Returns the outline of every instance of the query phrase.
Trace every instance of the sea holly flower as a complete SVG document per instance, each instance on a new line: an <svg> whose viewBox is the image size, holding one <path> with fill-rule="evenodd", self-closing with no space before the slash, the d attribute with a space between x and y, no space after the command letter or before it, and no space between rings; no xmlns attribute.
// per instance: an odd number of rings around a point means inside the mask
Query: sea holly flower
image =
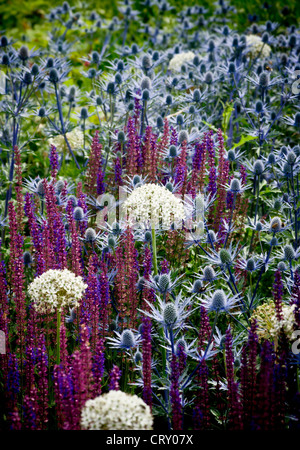
<svg viewBox="0 0 300 450"><path fill-rule="evenodd" d="M107 338L111 347L117 349L130 350L140 345L142 341L140 334L129 329L124 329L121 334L117 331L114 331L116 338L110 337Z"/></svg>
<svg viewBox="0 0 300 450"><path fill-rule="evenodd" d="M171 272L167 273L166 273L154 276L150 276L150 280L146 283L148 287L153 289L165 296L168 292L169 293L173 292L176 288L176 287L180 285L181 279L183 275L180 276L175 278L175 280L171 281Z"/></svg>
<svg viewBox="0 0 300 450"><path fill-rule="evenodd" d="M213 265L217 265L221 268L226 268L232 265L237 256L239 251L240 251L237 244L235 248L232 248L232 243L230 243L230 245L228 249L222 249L218 252L215 250L213 250L209 253L202 255L202 258L206 259L209 263Z"/></svg>
<svg viewBox="0 0 300 450"><path fill-rule="evenodd" d="M237 267L241 269L251 273L257 271L261 266L262 265L260 261L257 261L257 259L253 257L246 259L242 257L240 257L236 266Z"/></svg>
<svg viewBox="0 0 300 450"><path fill-rule="evenodd" d="M155 321L163 327L172 327L172 329L181 329L189 327L185 323L186 319L192 314L195 309L190 298L183 298L181 291L175 298L174 302L166 302L157 296L156 304L149 303L146 299L146 302L150 308L149 311L144 311L139 309L142 313L150 318Z"/></svg>
<svg viewBox="0 0 300 450"><path fill-rule="evenodd" d="M265 223L263 226L263 231L266 231L270 233L278 233L286 231L291 225L288 223L283 222L283 221L280 217L276 216L269 221L269 223Z"/></svg>
<svg viewBox="0 0 300 450"><path fill-rule="evenodd" d="M201 305L203 305L208 312L214 311L217 312L227 312L239 305L240 301L240 294L235 295L230 297L223 289L217 289L215 292L207 295L204 294L204 298L200 299Z"/></svg>
<svg viewBox="0 0 300 450"><path fill-rule="evenodd" d="M294 249L291 244L286 244L281 250L281 251L276 253L276 257L281 259L282 261L286 261L290 262L294 260L297 260L300 256L300 249Z"/></svg>

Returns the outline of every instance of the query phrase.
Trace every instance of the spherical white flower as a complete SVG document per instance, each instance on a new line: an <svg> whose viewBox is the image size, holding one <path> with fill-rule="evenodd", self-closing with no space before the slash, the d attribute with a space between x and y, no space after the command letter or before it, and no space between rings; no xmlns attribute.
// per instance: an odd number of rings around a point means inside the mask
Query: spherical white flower
<svg viewBox="0 0 300 450"><path fill-rule="evenodd" d="M152 430L153 424L153 417L151 413L150 408L143 400L136 395L132 395L119 391L112 390L107 393L87 401L81 412L81 428L85 430Z"/></svg>
<svg viewBox="0 0 300 450"><path fill-rule="evenodd" d="M28 286L28 293L34 303L34 307L39 313L53 312L56 310L61 311L64 306L75 307L79 305L79 301L82 297L87 286L83 281L82 276L77 276L72 272L67 269L62 270L54 269L56 270L50 269L34 279L34 281Z"/></svg>
<svg viewBox="0 0 300 450"><path fill-rule="evenodd" d="M77 128L74 128L73 130L67 133L66 132L66 136L70 145L72 149L76 149L84 147L83 146L84 140L84 136L82 131ZM49 139L49 145L53 145L57 148L61 148L65 146L66 145L65 140L63 135L58 135L54 137Z"/></svg>
<svg viewBox="0 0 300 450"><path fill-rule="evenodd" d="M195 55L192 51L187 51L189 52L178 53L180 54L175 54L169 63L168 69L176 72L180 72L181 71L181 67L182 65L191 61L194 59Z"/></svg>
<svg viewBox="0 0 300 450"><path fill-rule="evenodd" d="M251 319L257 321L258 328L257 333L260 339L277 339L282 331L288 339L291 340L293 334L295 322L295 316L294 312L296 305L290 305L282 304L282 316L281 320L278 320L276 313L274 300L263 303L257 307L253 314Z"/></svg>
<svg viewBox="0 0 300 450"><path fill-rule="evenodd" d="M269 57L271 52L271 48L268 44L264 44L262 40L259 36L255 35L249 35L247 36L246 37L246 43L249 50L248 54L252 57L254 58L258 56L260 54L261 58L265 58Z"/></svg>
<svg viewBox="0 0 300 450"><path fill-rule="evenodd" d="M123 205L124 210L128 220L134 223L139 222L142 224L150 222L152 227L158 227L159 225L165 228L169 228L173 222L174 223L179 226L180 226L185 218L185 214L183 202L163 186L160 186L153 183L146 183L132 191L132 192L126 200Z"/></svg>

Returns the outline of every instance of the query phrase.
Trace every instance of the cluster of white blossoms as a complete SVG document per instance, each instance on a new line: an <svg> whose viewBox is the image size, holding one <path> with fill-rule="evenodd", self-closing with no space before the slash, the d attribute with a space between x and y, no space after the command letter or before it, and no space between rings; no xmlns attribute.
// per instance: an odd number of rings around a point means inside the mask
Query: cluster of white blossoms
<svg viewBox="0 0 300 450"><path fill-rule="evenodd" d="M251 57L255 58L256 57L260 54L261 58L266 58L270 56L271 51L271 47L267 44L266 43L264 44L260 36L254 35L249 35L247 36L246 37L246 43L249 50L248 53Z"/></svg>
<svg viewBox="0 0 300 450"><path fill-rule="evenodd" d="M54 269L50 269L38 277L35 278L28 288L28 293L34 303L34 308L41 313L53 312L57 310L61 311L63 307L76 307L79 305L79 301L82 297L87 286L84 282L81 276L77 276L72 272L67 269L62 270Z"/></svg>
<svg viewBox="0 0 300 450"><path fill-rule="evenodd" d="M139 223L141 224L150 223L153 228L161 226L163 228L169 228L173 223L181 228L182 222L185 218L185 212L183 202L167 189L163 186L157 185L153 183L147 183L135 189L134 189L127 199L125 201L123 205L123 210L128 221L133 224Z"/></svg>
<svg viewBox="0 0 300 450"><path fill-rule="evenodd" d="M187 51L189 52L178 53L180 54L175 54L169 63L168 69L176 72L180 72L183 64L190 62L194 59L195 55L192 51Z"/></svg>
<svg viewBox="0 0 300 450"><path fill-rule="evenodd" d="M252 316L251 319L252 320L256 319L258 327L257 333L260 339L277 339L282 331L290 341L293 337L294 328L295 322L295 314L294 316L295 305L282 305L282 318L279 322L276 315L275 304L272 300L257 307Z"/></svg>
<svg viewBox="0 0 300 450"><path fill-rule="evenodd" d="M84 136L82 131L78 128L74 128L73 130L67 133L66 134L67 139L72 149L79 149L83 147L84 141ZM54 137L49 139L49 145L53 145L57 148L61 148L65 146L66 146L65 140L63 135L58 135Z"/></svg>
<svg viewBox="0 0 300 450"><path fill-rule="evenodd" d="M151 413L150 408L143 400L136 395L132 395L119 391L112 390L107 393L99 396L86 402L81 412L81 428L84 430L152 430L153 424L153 417Z"/></svg>

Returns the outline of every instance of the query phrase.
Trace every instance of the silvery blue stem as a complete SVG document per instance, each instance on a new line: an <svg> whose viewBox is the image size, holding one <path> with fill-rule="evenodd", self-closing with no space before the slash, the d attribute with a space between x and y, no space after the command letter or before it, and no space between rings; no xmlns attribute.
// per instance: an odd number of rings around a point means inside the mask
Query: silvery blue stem
<svg viewBox="0 0 300 450"><path fill-rule="evenodd" d="M231 227L233 215L234 209L235 209L236 197L236 195L238 194L234 193L233 205L232 207L230 219L229 225L225 241L224 246L225 249L227 244L227 243L229 235L231 231Z"/></svg>
<svg viewBox="0 0 300 450"><path fill-rule="evenodd" d="M59 114L59 117L61 125L61 130L65 141L70 153L71 154L78 169L80 169L80 166L78 162L66 136L65 126L64 123L62 110L57 88L57 83L54 83L56 97L58 110Z"/></svg>
<svg viewBox="0 0 300 450"><path fill-rule="evenodd" d="M255 298L259 283L261 279L264 269L267 264L269 260L272 248L272 244L270 244L270 247L267 256L266 260L261 269L259 275L255 288L254 293L253 293L249 307L249 310L251 310L253 302ZM275 232L273 235L274 238L275 234Z"/></svg>
<svg viewBox="0 0 300 450"><path fill-rule="evenodd" d="M203 360L205 360L205 358L206 356L212 340L218 316L219 311L216 311L216 313L212 329L207 345L204 353L203 357L200 358L200 361L196 367L191 373L185 382L182 387L182 391L186 386L195 374L199 368Z"/></svg>
<svg viewBox="0 0 300 450"><path fill-rule="evenodd" d="M7 216L8 210L8 204L11 198L12 192L12 188L11 184L13 180L14 176L14 166L15 164L14 149L17 144L18 137L19 125L20 124L16 123L16 119L14 116L13 121L13 132L12 153L9 174L9 182L10 184L8 190L7 188L5 203L4 218L8 217Z"/></svg>

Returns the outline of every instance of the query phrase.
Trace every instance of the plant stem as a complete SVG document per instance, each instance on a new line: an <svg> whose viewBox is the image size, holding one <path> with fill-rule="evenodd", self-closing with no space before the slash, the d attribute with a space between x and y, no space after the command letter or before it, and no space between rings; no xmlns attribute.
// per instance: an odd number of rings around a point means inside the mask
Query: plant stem
<svg viewBox="0 0 300 450"><path fill-rule="evenodd" d="M57 349L56 362L58 366L60 363L60 334L61 316L61 311L59 310L57 310Z"/></svg>
<svg viewBox="0 0 300 450"><path fill-rule="evenodd" d="M158 274L157 259L157 255L156 240L155 227L152 227L152 245L153 257L153 261L154 275L156 275Z"/></svg>

